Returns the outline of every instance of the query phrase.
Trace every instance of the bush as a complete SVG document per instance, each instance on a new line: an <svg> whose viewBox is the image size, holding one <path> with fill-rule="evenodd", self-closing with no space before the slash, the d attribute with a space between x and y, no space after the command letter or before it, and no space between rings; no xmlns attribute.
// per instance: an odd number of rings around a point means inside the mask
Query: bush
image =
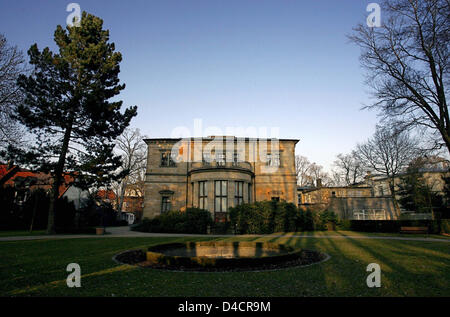
<svg viewBox="0 0 450 317"><path fill-rule="evenodd" d="M450 219L442 219L441 222L441 233L450 234Z"/></svg>
<svg viewBox="0 0 450 317"><path fill-rule="evenodd" d="M350 229L354 231L367 232L395 233L400 232L401 227L413 226L411 227L427 227L429 233L439 233L442 228L442 222L440 226L440 220L350 220Z"/></svg>
<svg viewBox="0 0 450 317"><path fill-rule="evenodd" d="M33 222L33 230L38 230L45 229L47 225L48 209L48 197L43 189L39 189L32 191L30 197L22 204L18 204L15 200L15 194L16 190L12 187L8 186L4 188L0 187L0 230L29 230L32 222Z"/></svg>
<svg viewBox="0 0 450 317"><path fill-rule="evenodd" d="M335 230L338 219L337 215L332 211L327 211L327 210L320 213L319 214L319 218L317 222L316 220L316 230L331 230L329 229Z"/></svg>
<svg viewBox="0 0 450 317"><path fill-rule="evenodd" d="M235 228L237 234L268 234L276 232L281 232L296 231L299 224L299 212L294 204L285 202L267 201L264 201L251 204L244 204L231 208L229 212L231 225Z"/></svg>
<svg viewBox="0 0 450 317"><path fill-rule="evenodd" d="M124 220L120 220L116 222L115 226L128 226L128 221Z"/></svg>
<svg viewBox="0 0 450 317"><path fill-rule="evenodd" d="M212 225L211 229L211 233L214 234L233 234L234 232L231 222L227 221L225 222L217 222Z"/></svg>
<svg viewBox="0 0 450 317"><path fill-rule="evenodd" d="M302 231L314 231L316 226L314 224L314 219L313 212L309 209L305 212L304 221L304 226L302 227Z"/></svg>
<svg viewBox="0 0 450 317"><path fill-rule="evenodd" d="M341 219L343 220L338 221L337 225L337 229L340 230L351 230L351 220L345 219Z"/></svg>
<svg viewBox="0 0 450 317"><path fill-rule="evenodd" d="M163 233L182 233L203 234L207 234L207 228L213 224L211 214L206 210L195 208L188 208L185 212L177 211L171 211L160 215L151 219L145 218L141 223L131 226L132 231Z"/></svg>
<svg viewBox="0 0 450 317"><path fill-rule="evenodd" d="M187 208L185 213L186 223L186 227L185 229L186 233L207 233L207 228L213 225L213 221L210 212L206 210L197 208Z"/></svg>

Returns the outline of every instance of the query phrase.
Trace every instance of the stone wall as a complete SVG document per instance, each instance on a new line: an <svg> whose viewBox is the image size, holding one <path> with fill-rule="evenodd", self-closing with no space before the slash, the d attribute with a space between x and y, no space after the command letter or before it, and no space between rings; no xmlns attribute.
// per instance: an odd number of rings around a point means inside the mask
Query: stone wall
<svg viewBox="0 0 450 317"><path fill-rule="evenodd" d="M394 205L392 198L386 197L356 197L346 198L332 197L327 207L328 210L333 211L338 215L340 219L353 219L353 215L354 211L371 210L384 210L386 215L386 220L395 220L399 218L399 214Z"/></svg>

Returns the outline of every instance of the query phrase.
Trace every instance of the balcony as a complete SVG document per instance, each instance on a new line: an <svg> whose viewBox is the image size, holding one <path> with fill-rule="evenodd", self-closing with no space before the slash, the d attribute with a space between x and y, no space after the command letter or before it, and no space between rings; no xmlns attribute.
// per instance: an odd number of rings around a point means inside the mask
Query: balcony
<svg viewBox="0 0 450 317"><path fill-rule="evenodd" d="M190 172L205 170L226 169L234 170L250 172L252 172L252 166L250 162L218 162L215 161L211 162L194 162L190 163L189 173Z"/></svg>

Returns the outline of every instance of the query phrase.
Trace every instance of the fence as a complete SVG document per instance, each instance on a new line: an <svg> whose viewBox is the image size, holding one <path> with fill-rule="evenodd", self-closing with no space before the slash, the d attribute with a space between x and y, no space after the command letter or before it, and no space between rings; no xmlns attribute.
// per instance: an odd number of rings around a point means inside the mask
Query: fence
<svg viewBox="0 0 450 317"><path fill-rule="evenodd" d="M353 215L352 220L387 220L386 211L383 209L361 209L359 210L353 210Z"/></svg>

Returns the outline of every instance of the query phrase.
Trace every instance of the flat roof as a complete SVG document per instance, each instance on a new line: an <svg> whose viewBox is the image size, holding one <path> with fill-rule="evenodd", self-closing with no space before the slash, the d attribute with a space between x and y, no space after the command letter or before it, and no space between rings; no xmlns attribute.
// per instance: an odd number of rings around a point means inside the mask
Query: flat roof
<svg viewBox="0 0 450 317"><path fill-rule="evenodd" d="M160 141L171 142L175 142L179 141L183 139L192 140L213 140L216 138L221 138L225 140L228 138L233 138L234 140L241 139L245 141L256 140L271 140L273 139L281 141L289 141L294 142L296 143L300 141L300 139L287 139L281 138L283 139L271 138L255 138L245 137L225 136L210 136L206 137L198 137L176 138L149 138L143 139L144 142L151 141Z"/></svg>

